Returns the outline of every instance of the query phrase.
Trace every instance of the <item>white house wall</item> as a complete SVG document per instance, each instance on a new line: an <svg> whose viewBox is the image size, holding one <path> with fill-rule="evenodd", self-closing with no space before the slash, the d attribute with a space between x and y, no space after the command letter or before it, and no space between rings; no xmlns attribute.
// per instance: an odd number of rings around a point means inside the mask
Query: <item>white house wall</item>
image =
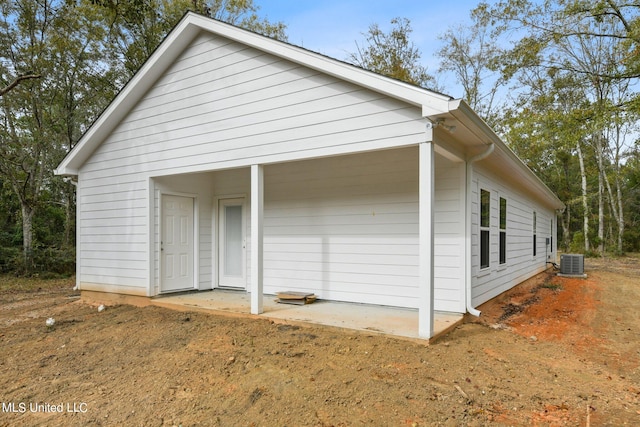
<svg viewBox="0 0 640 427"><path fill-rule="evenodd" d="M464 259L465 245L465 190L465 167L463 162L452 162L437 154L436 159L434 207L434 264L435 310L465 313L464 293L465 267Z"/></svg>
<svg viewBox="0 0 640 427"><path fill-rule="evenodd" d="M129 177L118 182L107 179L88 181L80 179L77 190L78 210L77 220L78 234L78 268L79 282L83 290L94 290L141 295L147 295L148 269L148 182L138 177Z"/></svg>
<svg viewBox="0 0 640 427"><path fill-rule="evenodd" d="M325 299L410 307L417 307L418 271L418 225L417 150L413 148L274 165L265 168L264 258L264 289L266 293L288 290L310 291Z"/></svg>
<svg viewBox="0 0 640 427"><path fill-rule="evenodd" d="M264 292L270 294L285 290L312 292L325 299L409 307L418 307L418 192L417 147L399 149L265 166L264 259ZM437 310L462 311L464 270L461 256L463 252L463 211L457 211L463 203L461 183L460 167L437 156L436 169L441 171L436 180L436 235L435 239L436 267L435 305ZM218 171L213 176L214 198L248 195L250 191L248 169ZM247 254L251 253L250 222L247 217ZM247 281L250 275L247 258ZM250 208L247 197L247 214Z"/></svg>
<svg viewBox="0 0 640 427"><path fill-rule="evenodd" d="M214 173L205 173L203 174L193 174L153 178L154 192L154 213L153 226L154 234L153 239L154 245L153 282L154 294L160 293L160 223L160 200L163 194L193 197L195 205L194 218L197 247L195 253L197 270L194 276L197 281L195 287L202 290L211 289L212 285L213 264L212 260L214 247L213 242L213 215Z"/></svg>
<svg viewBox="0 0 640 427"><path fill-rule="evenodd" d="M78 270L82 289L98 288L144 295L152 292L149 285L157 279L149 273L149 238L154 232L146 225L156 213L149 204L150 178L161 176L247 166L256 163L266 163L415 144L424 141L424 124L420 109L246 47L203 33L183 54L97 149L79 171L78 216L80 251Z"/></svg>
<svg viewBox="0 0 640 427"><path fill-rule="evenodd" d="M551 239L555 231L554 221L556 217L554 211L524 195L520 189L510 187L504 180L495 179L489 171L476 166L473 175L471 200L472 210L472 258L471 262L472 274L472 305L478 306L523 281L545 270L547 266L547 261L555 261L556 247L555 239ZM480 188L490 192L490 259L489 268L480 269L479 213L480 209ZM499 265L499 201L501 197L507 199L506 260L506 264ZM537 248L535 257L533 253L533 212L536 212L536 223ZM550 245L546 244L546 238L550 238Z"/></svg>

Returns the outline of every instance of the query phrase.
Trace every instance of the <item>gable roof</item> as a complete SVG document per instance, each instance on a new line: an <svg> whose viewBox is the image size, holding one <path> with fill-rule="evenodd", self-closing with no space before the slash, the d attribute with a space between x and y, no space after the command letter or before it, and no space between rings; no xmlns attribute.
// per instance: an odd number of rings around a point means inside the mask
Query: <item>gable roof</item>
<svg viewBox="0 0 640 427"><path fill-rule="evenodd" d="M181 20L81 138L74 148L60 164L56 170L57 175L77 175L78 170L98 146L193 40L202 31L210 32L304 66L392 97L422 108L424 116L446 112L450 97L423 89L417 86L383 76L302 48L188 11Z"/></svg>
<svg viewBox="0 0 640 427"><path fill-rule="evenodd" d="M461 125L464 130L454 139L463 146L478 151L488 144L494 144L502 160L507 161L513 171L517 171L519 178L537 197L556 209L560 209L565 206L532 171L525 165L463 100L455 100L448 96L372 72L309 50L283 42L188 11L143 65L84 134L74 148L63 160L55 171L56 175L77 176L80 168L97 148L196 37L202 32L209 32L287 60L421 108L422 116L430 120L447 119Z"/></svg>

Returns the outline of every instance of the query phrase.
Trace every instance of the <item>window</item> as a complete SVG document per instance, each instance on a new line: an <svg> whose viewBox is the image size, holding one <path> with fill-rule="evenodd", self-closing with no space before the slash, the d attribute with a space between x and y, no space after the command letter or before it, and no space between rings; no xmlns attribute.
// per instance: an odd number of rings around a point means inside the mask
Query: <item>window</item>
<svg viewBox="0 0 640 427"><path fill-rule="evenodd" d="M506 240L507 218L507 199L500 197L500 205L499 242L499 264L506 264Z"/></svg>
<svg viewBox="0 0 640 427"><path fill-rule="evenodd" d="M490 232L489 228L490 226L490 192L481 189L480 204L480 269L489 268L489 254Z"/></svg>
<svg viewBox="0 0 640 427"><path fill-rule="evenodd" d="M536 241L537 238L536 233L536 225L537 227L536 220L537 220L536 216L536 212L534 210L533 215L533 254L534 258L537 254Z"/></svg>

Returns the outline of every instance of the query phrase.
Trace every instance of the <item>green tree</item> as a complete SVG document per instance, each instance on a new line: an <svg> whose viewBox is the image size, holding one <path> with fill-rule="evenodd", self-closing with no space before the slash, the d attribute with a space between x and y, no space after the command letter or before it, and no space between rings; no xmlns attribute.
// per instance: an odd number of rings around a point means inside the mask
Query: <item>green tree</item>
<svg viewBox="0 0 640 427"><path fill-rule="evenodd" d="M5 86L12 89L2 96L0 111L0 172L19 200L23 243L24 267L27 271L33 268L33 252L36 245L34 226L37 213L43 206L42 196L57 178L53 177L52 169L71 148L79 136L81 127L86 125L114 92L112 85L102 69L104 32L93 24L97 15L91 15L72 4L50 1L5 1L0 2L2 13L0 44L1 74L3 79L21 83Z"/></svg>
<svg viewBox="0 0 640 427"><path fill-rule="evenodd" d="M147 0L118 1L104 0L0 0L0 206L7 211L0 218L1 233L0 247L17 246L16 237L21 239L22 267L27 272L39 267L37 263L52 265L52 256L42 257L35 252L49 248L64 248L72 252L75 205L74 186L53 175L53 169L74 146L85 131L173 26L188 9L199 8L211 15L275 37L284 38L284 25L260 19L251 0L234 0L216 1L206 5L191 1Z"/></svg>
<svg viewBox="0 0 640 427"><path fill-rule="evenodd" d="M624 242L624 250L637 252L640 251L640 153L636 150L622 167L623 184L626 197L625 208L625 217L628 222L628 226L625 231Z"/></svg>
<svg viewBox="0 0 640 427"><path fill-rule="evenodd" d="M589 230L589 195L587 191L587 172L582 154L582 147L587 134L582 122L580 107L584 107L588 102L583 93L576 89L574 78L569 75L554 75L534 78L535 73L532 73L527 91L520 93L514 106L505 111L502 123L505 138L509 145L528 166L565 202L566 208L559 220L562 232L561 245L567 250L572 240L570 229L576 229ZM579 223L576 218L581 215L583 221ZM588 245L588 233L583 244Z"/></svg>
<svg viewBox="0 0 640 427"><path fill-rule="evenodd" d="M434 90L439 90L436 79L428 73L426 68L420 64L421 55L419 49L411 42L410 37L412 30L409 19L404 18L396 18L391 21L393 27L387 34L376 24L372 24L365 36L366 42L365 46L361 46L356 43L356 51L348 55L347 61L368 70L400 80Z"/></svg>
<svg viewBox="0 0 640 427"><path fill-rule="evenodd" d="M254 4L253 0L214 0L210 1L190 0L135 0L122 2L117 0L91 0L104 11L105 24L110 30L110 40L116 48L117 54L126 73L126 79L133 75L143 64L168 33L177 23L187 10L191 10L209 17L241 27L280 40L286 40L286 25L281 22L272 23L258 16L259 7Z"/></svg>
<svg viewBox="0 0 640 427"><path fill-rule="evenodd" d="M51 133L50 119L51 105L43 105L41 101L50 99L50 95L44 82L49 79L43 78L24 81L2 97L0 140L0 172L19 200L22 225L24 264L28 268L31 264L33 245L33 221L37 207L40 193L43 187L46 168L52 165L51 150L47 149L47 142L56 137ZM32 74L35 69L37 74L42 74L48 53L43 42L55 19L55 11L50 3L40 5L34 2L22 2L4 2L0 5L3 17L0 51L3 80L8 80L6 76L13 76L14 81L21 75Z"/></svg>
<svg viewBox="0 0 640 427"><path fill-rule="evenodd" d="M606 238L615 243L616 251L622 251L622 238L625 228L623 203L624 197L620 176L620 160L624 158L630 129L636 124L640 96L633 89L633 80L639 75L640 67L637 58L640 5L612 0L589 2L578 0L547 0L540 2L521 0L505 0L490 6L483 2L472 12L477 19L491 25L496 34L516 36L513 48L501 56L503 78L513 81L520 92L529 95L546 81L563 81L573 86L572 91L582 93L585 102L569 105L569 110L563 113L575 118L569 131L582 136L576 143L574 152L583 168L581 174L584 223L583 229L585 250L590 250L590 213L593 202L597 213L597 232L594 236L599 251L604 250ZM605 237L606 223L616 223L617 239L611 234ZM592 161L596 168L595 173L589 173ZM586 179L585 174L595 177L595 182Z"/></svg>

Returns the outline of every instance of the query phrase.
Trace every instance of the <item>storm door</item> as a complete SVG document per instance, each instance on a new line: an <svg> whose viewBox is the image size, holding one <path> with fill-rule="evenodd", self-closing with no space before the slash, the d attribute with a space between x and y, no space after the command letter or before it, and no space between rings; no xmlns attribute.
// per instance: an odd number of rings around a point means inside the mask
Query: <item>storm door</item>
<svg viewBox="0 0 640 427"><path fill-rule="evenodd" d="M218 282L220 287L241 288L246 289L246 246L245 213L244 198L235 198L233 199L220 199L218 210L218 269L219 273Z"/></svg>

